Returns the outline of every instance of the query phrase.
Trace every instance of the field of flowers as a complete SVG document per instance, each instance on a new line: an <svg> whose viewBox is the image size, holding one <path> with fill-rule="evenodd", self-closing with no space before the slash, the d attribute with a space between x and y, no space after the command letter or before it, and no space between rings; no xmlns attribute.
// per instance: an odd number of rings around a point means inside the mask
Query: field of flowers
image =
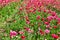
<svg viewBox="0 0 60 40"><path fill-rule="evenodd" d="M0 40L60 40L60 0L0 0Z"/></svg>

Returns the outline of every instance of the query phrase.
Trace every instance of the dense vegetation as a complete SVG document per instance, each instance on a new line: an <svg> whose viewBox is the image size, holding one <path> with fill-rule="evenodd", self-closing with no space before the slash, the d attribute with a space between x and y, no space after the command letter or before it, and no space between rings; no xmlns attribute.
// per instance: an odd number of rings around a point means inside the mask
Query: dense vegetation
<svg viewBox="0 0 60 40"><path fill-rule="evenodd" d="M59 6L60 2L59 0L0 0L0 40L60 40L60 4Z"/></svg>

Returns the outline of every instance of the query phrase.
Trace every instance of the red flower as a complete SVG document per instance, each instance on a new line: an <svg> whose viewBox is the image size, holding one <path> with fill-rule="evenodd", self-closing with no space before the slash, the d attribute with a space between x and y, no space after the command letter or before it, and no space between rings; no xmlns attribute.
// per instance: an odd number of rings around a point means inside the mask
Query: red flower
<svg viewBox="0 0 60 40"><path fill-rule="evenodd" d="M44 35L44 33L40 28L40 31L39 31L41 35Z"/></svg>
<svg viewBox="0 0 60 40"><path fill-rule="evenodd" d="M56 23L60 25L60 22L58 22Z"/></svg>
<svg viewBox="0 0 60 40"><path fill-rule="evenodd" d="M58 26L54 26L55 30L57 27Z"/></svg>
<svg viewBox="0 0 60 40"><path fill-rule="evenodd" d="M39 14L36 19L39 20L40 18Z"/></svg>
<svg viewBox="0 0 60 40"><path fill-rule="evenodd" d="M30 23L28 16L25 16L26 22L27 24L31 24Z"/></svg>
<svg viewBox="0 0 60 40"><path fill-rule="evenodd" d="M30 21L29 20L28 16L25 16L26 21Z"/></svg>
<svg viewBox="0 0 60 40"><path fill-rule="evenodd" d="M24 8L20 7L20 11L22 11L22 9Z"/></svg>
<svg viewBox="0 0 60 40"><path fill-rule="evenodd" d="M43 21L46 19L42 18L42 22Z"/></svg>
<svg viewBox="0 0 60 40"><path fill-rule="evenodd" d="M59 37L58 35L54 34L51 35L51 36L56 39L60 38Z"/></svg>
<svg viewBox="0 0 60 40"><path fill-rule="evenodd" d="M24 40L25 40L26 36L21 36L21 39Z"/></svg>
<svg viewBox="0 0 60 40"><path fill-rule="evenodd" d="M46 10L43 11L46 12Z"/></svg>

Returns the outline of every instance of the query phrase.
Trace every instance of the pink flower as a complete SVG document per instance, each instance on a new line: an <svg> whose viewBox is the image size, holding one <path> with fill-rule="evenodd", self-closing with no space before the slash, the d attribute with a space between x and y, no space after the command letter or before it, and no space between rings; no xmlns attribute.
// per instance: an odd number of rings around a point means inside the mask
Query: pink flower
<svg viewBox="0 0 60 40"><path fill-rule="evenodd" d="M35 32L34 31L30 29L28 32L31 33Z"/></svg>
<svg viewBox="0 0 60 40"><path fill-rule="evenodd" d="M27 24L30 24L30 21L26 21Z"/></svg>
<svg viewBox="0 0 60 40"><path fill-rule="evenodd" d="M24 34L24 32L23 31L19 31L19 34Z"/></svg>
<svg viewBox="0 0 60 40"><path fill-rule="evenodd" d="M51 36L56 39L60 38L59 37L58 35L54 34L51 35Z"/></svg>
<svg viewBox="0 0 60 40"><path fill-rule="evenodd" d="M47 33L50 33L50 30L46 29L45 32L45 33L49 34Z"/></svg>
<svg viewBox="0 0 60 40"><path fill-rule="evenodd" d="M46 28L50 28L50 25L46 25Z"/></svg>
<svg viewBox="0 0 60 40"><path fill-rule="evenodd" d="M41 7L42 6L42 2L38 2L38 7Z"/></svg>
<svg viewBox="0 0 60 40"><path fill-rule="evenodd" d="M10 31L10 37L12 38L16 36L17 34L18 33L14 31Z"/></svg>
<svg viewBox="0 0 60 40"><path fill-rule="evenodd" d="M49 25L49 22L45 22L46 25Z"/></svg>
<svg viewBox="0 0 60 40"><path fill-rule="evenodd" d="M0 0L0 3L2 3L2 0Z"/></svg>
<svg viewBox="0 0 60 40"><path fill-rule="evenodd" d="M35 9L31 9L33 10L30 10L28 11L32 13L35 12Z"/></svg>
<svg viewBox="0 0 60 40"><path fill-rule="evenodd" d="M53 18L53 19L57 19L58 17L56 14Z"/></svg>
<svg viewBox="0 0 60 40"><path fill-rule="evenodd" d="M38 9L38 12L41 12L41 9Z"/></svg>
<svg viewBox="0 0 60 40"><path fill-rule="evenodd" d="M30 33L31 33L35 32L29 28L25 28L26 31Z"/></svg>
<svg viewBox="0 0 60 40"><path fill-rule="evenodd" d="M48 10L49 15L52 11L50 10Z"/></svg>
<svg viewBox="0 0 60 40"><path fill-rule="evenodd" d="M60 22L60 18L57 18L58 22Z"/></svg>
<svg viewBox="0 0 60 40"><path fill-rule="evenodd" d="M37 11L36 10L36 7L33 7L33 12Z"/></svg>
<svg viewBox="0 0 60 40"><path fill-rule="evenodd" d="M54 12L51 12L51 15L54 16L56 15L56 12L52 11Z"/></svg>
<svg viewBox="0 0 60 40"><path fill-rule="evenodd" d="M31 29L27 27L23 28L27 31L29 31Z"/></svg>
<svg viewBox="0 0 60 40"><path fill-rule="evenodd" d="M48 21L50 21L54 18L51 16L49 16L47 17Z"/></svg>
<svg viewBox="0 0 60 40"><path fill-rule="evenodd" d="M26 21L29 21L29 17L27 16L25 16Z"/></svg>
<svg viewBox="0 0 60 40"><path fill-rule="evenodd" d="M5 0L6 3L10 2L8 1L10 0Z"/></svg>

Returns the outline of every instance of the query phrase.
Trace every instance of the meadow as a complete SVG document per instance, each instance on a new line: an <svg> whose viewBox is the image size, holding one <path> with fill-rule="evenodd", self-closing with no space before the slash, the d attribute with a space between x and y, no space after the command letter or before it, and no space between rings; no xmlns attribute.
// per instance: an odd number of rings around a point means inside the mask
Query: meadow
<svg viewBox="0 0 60 40"><path fill-rule="evenodd" d="M0 40L60 40L60 0L0 0Z"/></svg>

